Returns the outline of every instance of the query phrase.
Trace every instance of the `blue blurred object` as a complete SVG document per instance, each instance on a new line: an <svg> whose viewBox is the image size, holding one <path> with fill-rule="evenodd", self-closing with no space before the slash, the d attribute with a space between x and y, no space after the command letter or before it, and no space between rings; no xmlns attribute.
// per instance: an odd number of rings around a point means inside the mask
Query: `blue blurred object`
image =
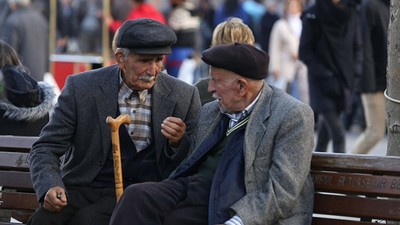
<svg viewBox="0 0 400 225"><path fill-rule="evenodd" d="M187 57L192 57L193 52L193 48L189 47L174 47L172 48L172 52L171 54L167 56L166 67L168 74L172 76L177 77L179 72L180 67L184 59L189 58Z"/></svg>

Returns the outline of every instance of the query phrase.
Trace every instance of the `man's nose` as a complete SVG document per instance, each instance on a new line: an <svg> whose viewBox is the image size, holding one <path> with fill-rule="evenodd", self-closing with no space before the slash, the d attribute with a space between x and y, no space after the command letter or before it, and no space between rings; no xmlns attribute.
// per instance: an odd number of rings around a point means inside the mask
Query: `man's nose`
<svg viewBox="0 0 400 225"><path fill-rule="evenodd" d="M157 69L157 63L153 61L151 62L149 62L146 69L146 73L152 75L156 75Z"/></svg>

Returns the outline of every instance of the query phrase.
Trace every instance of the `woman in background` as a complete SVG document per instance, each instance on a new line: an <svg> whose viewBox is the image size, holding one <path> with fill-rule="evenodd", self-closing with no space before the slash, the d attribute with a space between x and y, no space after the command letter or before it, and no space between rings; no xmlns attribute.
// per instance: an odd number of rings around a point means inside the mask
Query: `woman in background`
<svg viewBox="0 0 400 225"><path fill-rule="evenodd" d="M303 0L285 0L284 5L284 14L273 26L270 37L269 47L270 63L269 67L271 76L266 79L271 84L275 84L277 80L282 85L276 85L280 88L287 91L291 95L297 98L308 105L309 101L307 73L307 68L304 63L298 59L298 52L300 39L302 28L301 14L303 10Z"/></svg>
<svg viewBox="0 0 400 225"><path fill-rule="evenodd" d="M28 71L21 63L15 50L8 44L0 39L0 67L4 83L4 90L5 98L0 100L0 135L38 136L44 125L48 122L50 112L53 106L53 102L55 95L53 88L45 82L38 82L32 78Z"/></svg>

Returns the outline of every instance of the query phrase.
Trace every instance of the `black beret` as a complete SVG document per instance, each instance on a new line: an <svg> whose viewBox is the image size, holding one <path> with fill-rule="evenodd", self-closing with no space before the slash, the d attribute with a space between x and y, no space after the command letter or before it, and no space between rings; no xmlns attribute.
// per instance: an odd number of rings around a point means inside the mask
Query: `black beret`
<svg viewBox="0 0 400 225"><path fill-rule="evenodd" d="M36 80L35 80L27 73L15 67L7 66L2 69L2 72L4 77L6 93L5 93L8 100L14 105L18 107L33 107L38 105L42 102L41 97L41 90Z"/></svg>
<svg viewBox="0 0 400 225"><path fill-rule="evenodd" d="M142 54L171 54L171 47L177 40L175 33L172 29L165 25L157 21L151 19L147 19L141 18L142 19L137 19L125 21L118 31L116 39L116 46L122 48L129 48L133 53Z"/></svg>
<svg viewBox="0 0 400 225"><path fill-rule="evenodd" d="M227 44L217 45L208 49L203 51L201 59L206 63L210 65L215 67L225 69L234 72L239 75L257 80L261 80L266 78L268 74L269 58L267 53L251 45L247 44L233 43L235 44Z"/></svg>

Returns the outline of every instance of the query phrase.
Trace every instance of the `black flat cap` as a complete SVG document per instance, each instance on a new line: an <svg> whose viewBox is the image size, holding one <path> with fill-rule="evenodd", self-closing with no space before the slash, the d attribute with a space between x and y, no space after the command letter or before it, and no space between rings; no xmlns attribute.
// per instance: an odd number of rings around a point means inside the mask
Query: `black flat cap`
<svg viewBox="0 0 400 225"><path fill-rule="evenodd" d="M250 78L258 80L264 79L268 76L269 57L267 53L251 45L247 44L233 43L235 44L229 44L217 45L208 49L203 51L201 59L206 63L212 66L228 70L234 72L239 75Z"/></svg>
<svg viewBox="0 0 400 225"><path fill-rule="evenodd" d="M124 24L120 27L116 38L117 38L116 46L120 48L129 48L131 52L139 54L171 54L171 46L178 40L173 30L167 26L157 21L150 19L145 18L139 19L129 20L123 23Z"/></svg>

